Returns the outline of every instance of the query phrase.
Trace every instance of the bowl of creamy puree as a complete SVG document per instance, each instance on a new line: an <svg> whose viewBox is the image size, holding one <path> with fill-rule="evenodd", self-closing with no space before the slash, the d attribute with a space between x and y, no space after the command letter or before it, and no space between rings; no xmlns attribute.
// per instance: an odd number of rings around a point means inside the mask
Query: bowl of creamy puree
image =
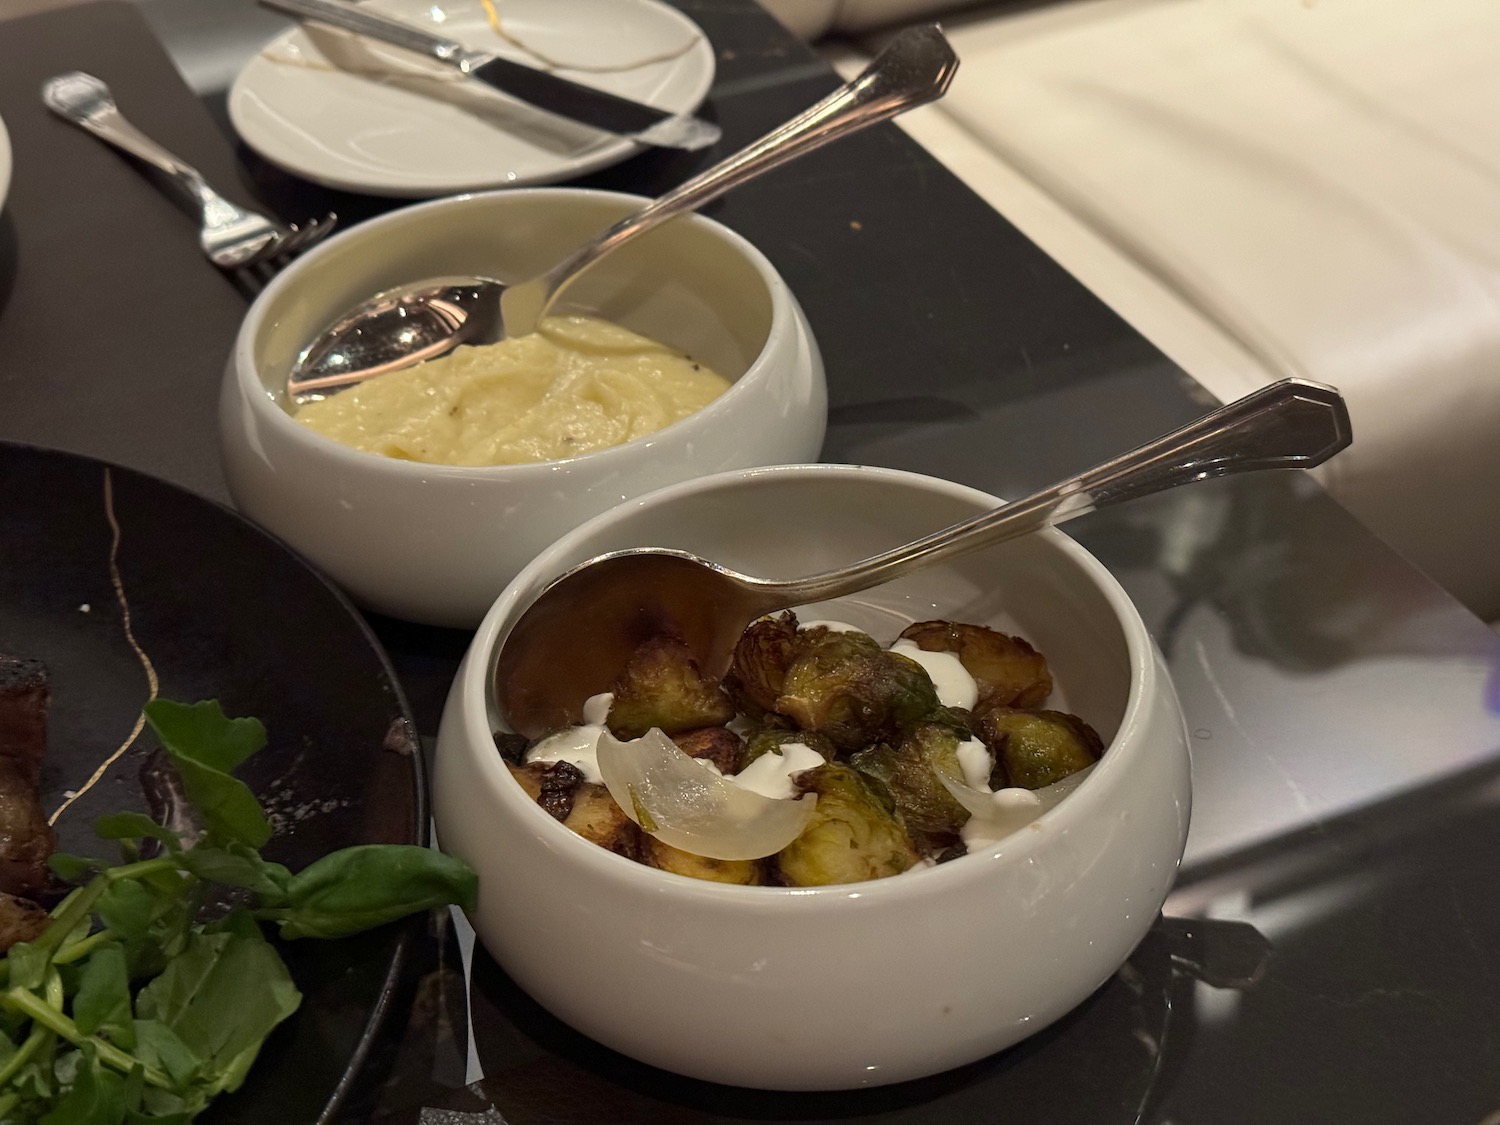
<svg viewBox="0 0 1500 1125"><path fill-rule="evenodd" d="M542 271L645 200L587 189L533 188L459 196L407 207L348 229L294 262L261 293L246 314L221 388L220 433L224 470L234 502L244 513L292 545L371 610L429 624L472 628L515 574L543 548L585 520L657 487L731 469L816 459L826 423L826 390L820 353L796 299L767 259L744 238L702 215L687 215L614 252L579 279L534 335L468 348L299 407L284 395L285 378L300 351L320 330L365 296L425 277L470 274L516 283Z"/></svg>

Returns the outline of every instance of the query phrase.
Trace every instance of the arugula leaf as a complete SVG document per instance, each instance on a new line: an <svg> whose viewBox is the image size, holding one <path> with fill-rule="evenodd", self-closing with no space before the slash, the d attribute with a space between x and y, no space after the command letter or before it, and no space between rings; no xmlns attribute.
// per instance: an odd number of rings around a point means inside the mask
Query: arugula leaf
<svg viewBox="0 0 1500 1125"><path fill-rule="evenodd" d="M253 793L244 783L229 775L191 759L171 756L182 780L184 791L202 818L210 841L239 841L258 848L270 838L272 829Z"/></svg>
<svg viewBox="0 0 1500 1125"><path fill-rule="evenodd" d="M473 908L478 879L464 863L421 846L367 845L329 854L297 874L258 853L271 828L252 791L229 773L265 743L265 730L256 719L228 719L215 701L186 705L156 699L144 711L182 780L184 792L207 831L200 843L184 849L182 838L137 811L102 817L94 825L100 838L118 840L127 862L120 866L58 853L50 864L62 877L80 883L54 911L52 921L33 943L18 943L4 959L0 1000L0 1122L43 1122L47 1125L188 1125L218 1094L240 1087L269 1033L299 1007L301 996L256 919L279 921L283 937L336 937L374 927L411 913L454 902ZM203 925L196 920L214 885L247 891L254 905ZM143 840L164 844L163 854L139 862ZM133 1002L130 989L144 980Z"/></svg>
<svg viewBox="0 0 1500 1125"><path fill-rule="evenodd" d="M266 1036L299 1006L301 998L283 961L256 928L192 934L183 952L140 991L136 1009L143 1020L159 1020L204 1060L203 1080L212 1094L239 1088Z"/></svg>
<svg viewBox="0 0 1500 1125"><path fill-rule="evenodd" d="M127 1111L135 1107L130 1103L130 1092L125 1078L101 1066L92 1045L86 1044L79 1051L80 1061L73 1076L71 1086L51 1111L41 1118L41 1125L123 1125ZM140 1088L136 1083L134 1101L139 1104Z"/></svg>
<svg viewBox="0 0 1500 1125"><path fill-rule="evenodd" d="M96 818L93 826L96 835L103 839L117 840L139 838L154 838L174 852L182 850L178 834L164 827L148 816L138 812L127 811Z"/></svg>
<svg viewBox="0 0 1500 1125"><path fill-rule="evenodd" d="M265 744L265 728L255 719L227 719L216 700L187 706L158 698L145 705L145 714L181 777L185 795L202 818L211 843L239 841L257 849L269 839L272 829L250 788L227 772Z"/></svg>
<svg viewBox="0 0 1500 1125"><path fill-rule="evenodd" d="M293 877L291 871L283 865L265 860L256 850L238 842L232 842L221 848L200 845L182 854L181 863L183 868L199 878L224 885L253 890L266 905L278 905L285 900L288 886Z"/></svg>
<svg viewBox="0 0 1500 1125"><path fill-rule="evenodd" d="M105 925L114 932L120 940L131 945L137 945L144 941L156 907L156 898L150 887L137 880L121 880L110 884L100 896L94 908Z"/></svg>
<svg viewBox="0 0 1500 1125"><path fill-rule="evenodd" d="M102 1030L113 1043L128 1051L135 1047L135 1033L132 1021L131 1001L124 951L117 946L105 945L93 952L85 963L72 1008L73 1019L80 1032L88 1036Z"/></svg>
<svg viewBox="0 0 1500 1125"><path fill-rule="evenodd" d="M164 1023L157 1019L136 1019L134 1023L136 1057L145 1065L159 1068L165 1072L180 1086L187 1086L196 1079L203 1066L203 1060Z"/></svg>
<svg viewBox="0 0 1500 1125"><path fill-rule="evenodd" d="M419 911L453 903L472 911L477 894L477 876L465 863L441 852L415 845L362 845L346 848L322 857L293 877L287 889L287 906L262 913L280 922L280 935L285 938L343 936L372 928Z"/></svg>
<svg viewBox="0 0 1500 1125"><path fill-rule="evenodd" d="M146 718L171 755L195 761L220 772L228 773L265 745L267 741L264 725L255 718L227 718L217 700L207 700L190 705L159 698L147 703L143 709Z"/></svg>
<svg viewBox="0 0 1500 1125"><path fill-rule="evenodd" d="M61 852L54 852L48 859L48 868L65 882L76 883L81 882L104 865L98 860L88 857L84 857Z"/></svg>
<svg viewBox="0 0 1500 1125"><path fill-rule="evenodd" d="M32 943L26 942L19 942L11 946L6 956L9 967L9 984L14 987L36 989L41 987L45 979L50 964L51 952Z"/></svg>

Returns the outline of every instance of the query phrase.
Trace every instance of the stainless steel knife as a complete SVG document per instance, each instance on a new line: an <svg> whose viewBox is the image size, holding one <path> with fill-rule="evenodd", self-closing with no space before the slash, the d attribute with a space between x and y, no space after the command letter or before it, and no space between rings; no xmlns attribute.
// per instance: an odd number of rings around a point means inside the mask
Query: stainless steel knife
<svg viewBox="0 0 1500 1125"><path fill-rule="evenodd" d="M429 57L510 96L557 115L654 146L698 150L716 142L721 132L717 126L690 115L673 114L486 52L471 50L457 43L345 0L258 0L261 5L301 19L310 19Z"/></svg>

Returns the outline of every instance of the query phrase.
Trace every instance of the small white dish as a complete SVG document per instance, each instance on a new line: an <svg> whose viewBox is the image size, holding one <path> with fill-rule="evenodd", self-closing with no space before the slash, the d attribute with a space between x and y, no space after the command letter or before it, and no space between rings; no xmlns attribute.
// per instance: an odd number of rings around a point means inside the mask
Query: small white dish
<svg viewBox="0 0 1500 1125"><path fill-rule="evenodd" d="M241 70L230 92L227 109L240 138L267 160L295 174L330 188L417 199L486 188L554 183L608 166L641 151L642 145L530 107L412 53L316 25L302 25L274 38ZM554 67L558 75L675 113L696 111L714 77L714 51L700 28L680 12L653 0L442 0L368 0L371 8L448 38L534 66Z"/></svg>
<svg viewBox="0 0 1500 1125"><path fill-rule="evenodd" d="M10 180L12 167L12 157L10 143L3 119L0 119L0 210L4 205Z"/></svg>
<svg viewBox="0 0 1500 1125"><path fill-rule="evenodd" d="M337 233L293 262L268 285L247 311L223 383L220 411L221 449L228 487L239 509L320 567L365 606L394 617L473 629L514 575L540 551L587 519L652 489L728 469L812 459L821 449L826 420L826 383L821 358L803 312L772 264L746 239L702 215L685 215L607 256L569 291L569 300L584 308L705 362L735 385L705 407L653 434L566 460L474 467L437 465L386 457L343 446L295 421L281 395L293 359L313 335L361 298L417 278L459 274L492 276L505 281L533 276L646 200L637 197L584 189L541 187L451 197L404 207Z"/></svg>

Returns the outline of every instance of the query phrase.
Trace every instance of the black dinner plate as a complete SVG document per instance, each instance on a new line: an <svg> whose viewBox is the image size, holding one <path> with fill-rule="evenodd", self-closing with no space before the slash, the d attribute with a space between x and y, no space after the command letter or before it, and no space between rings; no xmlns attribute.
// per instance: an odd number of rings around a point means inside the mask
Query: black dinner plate
<svg viewBox="0 0 1500 1125"><path fill-rule="evenodd" d="M43 806L49 815L127 740L156 677L160 696L186 702L217 698L228 715L261 718L270 742L238 771L260 798L277 829L264 854L296 870L337 847L366 842L426 843L428 816L419 748L406 702L380 645L341 593L277 541L225 508L148 476L75 455L0 442L0 651L45 661L51 681L48 748L42 774ZM403 983L415 921L335 942L307 940L279 944L304 999L298 1012L268 1040L244 1088L220 1101L199 1120L324 1122L352 1112L351 1095ZM91 831L96 816L126 808L149 811L140 772L156 745L148 729L128 747L97 784L63 812L57 823L60 850L118 859Z"/></svg>

